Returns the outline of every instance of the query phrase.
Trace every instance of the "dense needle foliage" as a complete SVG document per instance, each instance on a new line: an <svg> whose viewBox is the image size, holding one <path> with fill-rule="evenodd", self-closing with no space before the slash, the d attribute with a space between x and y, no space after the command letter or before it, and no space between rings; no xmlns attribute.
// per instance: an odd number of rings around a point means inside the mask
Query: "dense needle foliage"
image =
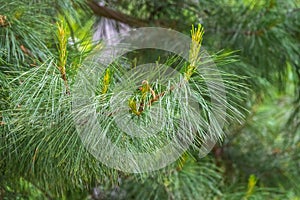
<svg viewBox="0 0 300 200"><path fill-rule="evenodd" d="M300 198L300 65L299 61L300 43L300 2L296 0L271 0L255 1L221 0L217 1L199 0L178 1L174 0L160 1L148 0L114 0L98 3L92 0L36 0L14 1L0 0L0 199L288 199L295 200ZM179 71L193 90L193 95L203 111L201 121L179 101L181 96L165 96L162 101L170 113L178 112L196 125L196 139L189 149L175 162L160 170L149 173L133 174L111 169L99 161L84 147L77 132L75 123L85 109L79 110L74 114L72 110L72 90L78 73L85 65L86 58L96 49L105 47L101 40L95 40L96 31L107 30L106 23L114 33L126 29L150 26L170 28L189 35L193 23L192 37L209 52L221 75L226 92L226 99L219 99L227 109L226 124L221 130L217 123L213 124L215 137L219 140L207 157L199 158L198 151L208 130L204 126L213 116L213 108L210 103L205 81L210 81L194 70L193 59L188 62L177 56L160 51L143 50L126 55L115 62L99 76L99 84L96 91L97 111L102 112L107 108L107 100L113 96L115 91L135 90L134 96L128 96L128 108L133 119L142 119L147 113L137 107L137 102L152 102L154 95L142 91L150 91L148 83L143 81L141 92L134 87L134 77L127 72L134 67L149 61L163 64ZM170 138L160 135L151 141L137 142L127 138L120 130L112 126L107 116L100 116L99 120L115 142L122 146L139 151L153 150L153 142L156 147L164 146L163 141ZM171 89L152 82L153 91L158 94ZM204 35L197 39L196 34L201 35L199 23L204 27ZM176 133L176 120L172 115L168 115L168 122L173 120ZM123 81L127 87L119 89L116 84ZM107 38L109 33L99 34Z"/></svg>

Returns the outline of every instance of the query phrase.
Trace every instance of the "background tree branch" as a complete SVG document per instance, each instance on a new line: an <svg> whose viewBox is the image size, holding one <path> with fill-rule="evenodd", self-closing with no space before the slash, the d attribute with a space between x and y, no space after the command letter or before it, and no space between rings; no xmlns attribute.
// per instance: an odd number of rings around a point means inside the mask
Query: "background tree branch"
<svg viewBox="0 0 300 200"><path fill-rule="evenodd" d="M171 24L169 21L157 20L151 21L153 20L147 20L134 17L128 15L115 10L109 8L105 6L99 5L97 1L91 0L87 0L87 4L91 9L94 13L96 15L101 17L105 17L111 19L121 22L133 27L140 27L151 26L155 25L156 26L168 28L172 28L176 27L178 23L177 22L173 20Z"/></svg>

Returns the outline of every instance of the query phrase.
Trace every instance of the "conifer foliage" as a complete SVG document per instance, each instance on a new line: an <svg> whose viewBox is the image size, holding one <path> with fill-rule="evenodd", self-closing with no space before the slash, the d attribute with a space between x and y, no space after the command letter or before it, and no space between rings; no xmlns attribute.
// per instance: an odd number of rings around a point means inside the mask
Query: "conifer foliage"
<svg viewBox="0 0 300 200"><path fill-rule="evenodd" d="M300 171L300 65L299 61L300 39L300 0L266 0L260 1L242 0L199 1L195 0L178 1L174 0L160 1L146 0L142 1L122 0L101 1L91 0L66 0L62 1L50 0L0 0L0 199L221 199L300 199ZM85 110L81 108L74 115L73 87L79 72L95 49L101 51L105 44L100 40L95 41L94 34L104 18L112 30L121 31L122 27L138 28L148 26L169 28L191 36L190 54L189 63L180 57L160 51L143 51L130 53L117 60L104 70L99 79L99 86L96 91L97 111L105 110L117 87L118 81L128 81L126 87L133 85L127 71L149 60L162 64L178 71L188 85L195 100L201 109L201 121L179 101L171 101L179 97L174 94L174 87L166 87L154 82L144 81L137 87L130 88L135 93L127 99L128 114L134 120L147 119L147 114L153 105L161 105L167 107L172 114L179 112L197 128L188 130L196 139L177 161L160 170L151 172L134 174L110 168L94 157L84 146L76 128L76 121ZM218 98L226 110L226 123L221 128L215 120L212 126L216 131L213 136L218 141L206 158L199 157L199 150L203 145L208 129L203 126L213 119L214 112L210 100L205 78L197 70L202 46L208 51L220 74L214 78L223 82L226 93L226 99ZM127 137L112 125L110 116L105 116L98 119L114 142L136 151L162 146L171 136L160 135L153 139L145 142L137 142ZM175 118L170 115L168 121L175 121L169 128L176 132Z"/></svg>

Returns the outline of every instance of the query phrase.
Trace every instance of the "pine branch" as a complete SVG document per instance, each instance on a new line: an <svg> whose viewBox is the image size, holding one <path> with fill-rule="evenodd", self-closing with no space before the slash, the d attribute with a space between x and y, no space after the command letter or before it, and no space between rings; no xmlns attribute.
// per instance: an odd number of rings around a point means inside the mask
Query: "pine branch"
<svg viewBox="0 0 300 200"><path fill-rule="evenodd" d="M201 24L199 24L197 29L193 26L192 25L191 33L192 41L190 49L189 61L190 63L187 68L184 74L184 83L188 83L191 77L195 72L197 68L197 62L199 62L199 57L201 45L203 38L204 30ZM143 86L138 89L142 92L142 97L138 110L135 110L135 106L135 102L132 102L134 106L134 108L130 106L132 111L137 115L141 115L144 110L144 106L145 106L144 102L145 98L143 98L147 92L151 92L152 97L148 103L146 104L149 108L153 103L157 101L167 93L172 92L175 88L180 88L183 86L183 82L179 82L176 87L174 85L170 87L171 88L166 91L164 91L156 95L154 90L153 90L146 79L142 83Z"/></svg>
<svg viewBox="0 0 300 200"><path fill-rule="evenodd" d="M70 95L70 91L67 79L66 72L67 54L67 37L66 24L63 23L65 22L60 22L62 23L57 23L58 31L57 37L59 42L59 63L58 67L61 74L61 78L63 79L66 89L66 94Z"/></svg>
<svg viewBox="0 0 300 200"><path fill-rule="evenodd" d="M171 24L170 21L157 20L151 21L153 20L147 20L136 18L120 12L98 4L98 2L91 0L87 0L88 5L94 13L96 15L101 17L105 17L111 19L121 22L133 27L142 27L154 25L156 26L168 28L174 28L177 26L178 22L173 20Z"/></svg>
<svg viewBox="0 0 300 200"><path fill-rule="evenodd" d="M149 25L150 24L146 21L141 19L135 18L125 14L100 5L96 2L92 0L88 0L87 3L89 7L93 10L94 14L99 15L97 16L105 17L111 19L127 24L131 26L140 27Z"/></svg>

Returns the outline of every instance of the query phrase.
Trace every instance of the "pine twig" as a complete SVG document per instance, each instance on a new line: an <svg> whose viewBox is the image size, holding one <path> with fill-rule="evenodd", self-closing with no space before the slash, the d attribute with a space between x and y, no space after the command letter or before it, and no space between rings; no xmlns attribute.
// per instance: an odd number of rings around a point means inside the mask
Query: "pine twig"
<svg viewBox="0 0 300 200"><path fill-rule="evenodd" d="M63 22L59 22L61 23L57 23L58 28L58 32L57 36L59 43L58 49L59 51L59 61L58 68L61 74L61 78L63 79L66 89L66 94L70 95L70 90L68 84L66 73L67 52L67 38L66 27Z"/></svg>

